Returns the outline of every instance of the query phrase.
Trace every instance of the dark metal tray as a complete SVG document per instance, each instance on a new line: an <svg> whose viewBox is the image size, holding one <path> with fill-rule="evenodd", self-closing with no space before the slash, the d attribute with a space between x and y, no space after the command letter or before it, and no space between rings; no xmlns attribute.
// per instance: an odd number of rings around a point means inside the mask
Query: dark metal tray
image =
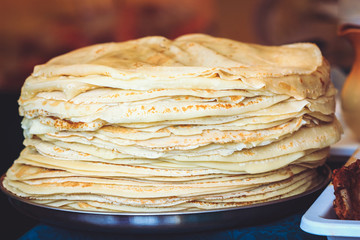
<svg viewBox="0 0 360 240"><path fill-rule="evenodd" d="M3 182L4 176L1 177L0 188L7 195L9 200L14 207L21 212L44 223L58 226L68 228L91 231L113 232L146 234L151 233L190 232L226 229L261 224L279 219L309 207L331 180L331 171L328 166L324 166L317 169L322 177L322 181L314 188L308 191L298 195L278 200L241 207L214 210L186 212L146 213L129 213L107 212L81 211L69 210L37 204L13 194L3 187Z"/></svg>

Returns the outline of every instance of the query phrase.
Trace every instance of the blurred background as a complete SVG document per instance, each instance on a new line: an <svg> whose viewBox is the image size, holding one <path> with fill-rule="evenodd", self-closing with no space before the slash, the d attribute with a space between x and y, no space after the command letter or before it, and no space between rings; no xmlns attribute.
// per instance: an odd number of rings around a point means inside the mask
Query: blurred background
<svg viewBox="0 0 360 240"><path fill-rule="evenodd" d="M2 136L1 150L2 156L0 167L2 175L17 157L22 148L22 133L17 102L23 82L31 73L35 65L44 63L53 57L80 47L96 43L127 40L152 35L161 35L172 39L183 34L199 32L242 41L270 45L276 45L295 42L312 42L317 44L333 67L346 72L350 70L353 59L353 51L351 46L345 39L338 36L338 0L332 0L222 0L86 0L54 0L50 1L40 0L0 0L0 97ZM2 230L19 237L37 221L17 213L9 204L4 194L0 194L2 216L8 216Z"/></svg>
<svg viewBox="0 0 360 240"><path fill-rule="evenodd" d="M303 41L309 41L318 44L326 58L333 64L341 67L348 68L352 61L351 49L345 40L337 36L337 14L338 0L332 0L230 0L223 1L217 0L104 0L54 0L50 1L38 0L27 1L23 0L0 0L0 89L6 91L18 91L26 77L32 72L34 65L42 63L59 54L90 44L113 41L122 41L152 35L160 35L173 38L186 33L200 32L233 39L241 41L273 45Z"/></svg>

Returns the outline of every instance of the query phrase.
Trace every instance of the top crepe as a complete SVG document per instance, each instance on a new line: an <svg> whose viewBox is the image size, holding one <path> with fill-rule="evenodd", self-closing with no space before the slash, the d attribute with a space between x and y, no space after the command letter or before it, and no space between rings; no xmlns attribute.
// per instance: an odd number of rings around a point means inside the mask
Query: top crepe
<svg viewBox="0 0 360 240"><path fill-rule="evenodd" d="M180 37L172 41L163 37L149 37L125 42L100 44L87 47L59 56L42 65L36 66L33 73L26 81L23 87L22 98L26 99L43 90L62 90L69 98L75 96L81 92L98 87L106 87L137 90L144 90L164 88L176 89L180 88L191 89L207 89L220 90L235 89L268 91L279 94L287 94L296 98L317 98L325 93L329 84L329 77L325 74L330 66L323 59L320 51L316 45L309 43L301 43L278 46L265 46L243 43L227 39L213 37L201 34L193 34Z"/></svg>

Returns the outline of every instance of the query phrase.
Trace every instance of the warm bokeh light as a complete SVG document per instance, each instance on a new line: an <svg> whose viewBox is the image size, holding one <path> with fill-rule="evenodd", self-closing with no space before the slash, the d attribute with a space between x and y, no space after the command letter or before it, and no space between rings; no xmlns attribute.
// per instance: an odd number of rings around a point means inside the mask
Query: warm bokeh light
<svg viewBox="0 0 360 240"><path fill-rule="evenodd" d="M57 55L84 46L96 43L114 41L122 41L152 35L161 35L171 38L187 33L200 32L241 41L265 44L278 44L302 41L309 41L317 43L331 63L347 68L352 64L351 46L344 40L338 37L336 33L337 25L337 0L257 0L247 1L229 0L225 1L217 0L185 0L181 1L175 0L57 0L50 1L38 0L29 1L21 0L0 0L0 90L13 91L18 92L25 78L32 72L34 65L43 63Z"/></svg>

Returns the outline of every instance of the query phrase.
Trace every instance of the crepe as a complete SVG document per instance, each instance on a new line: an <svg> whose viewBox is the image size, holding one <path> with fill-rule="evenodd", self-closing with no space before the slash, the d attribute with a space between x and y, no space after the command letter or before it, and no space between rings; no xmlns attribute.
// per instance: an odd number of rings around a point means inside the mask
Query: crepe
<svg viewBox="0 0 360 240"><path fill-rule="evenodd" d="M25 138L24 143L25 147L8 171L3 183L8 190L19 196L41 204L68 209L114 212L151 212L196 211L251 205L297 195L316 187L322 180L315 168L325 164L330 146L340 139L342 129L334 114L336 91L329 78L329 65L315 44L299 43L280 46L262 46L199 34L191 34L172 40L156 36L123 42L99 44L83 48L54 58L45 64L36 66L33 73L26 79L18 102Z"/></svg>
<svg viewBox="0 0 360 240"><path fill-rule="evenodd" d="M256 90L264 88L277 94L292 94L298 97L307 97L314 98L323 95L330 83L328 73L329 64L323 60L320 50L314 44L302 43L286 45L278 47L247 44L227 39L211 37L203 34L190 34L176 39L172 41L163 37L150 37L119 43L111 43L95 45L80 49L53 59L46 64L35 67L34 71L24 84L22 97L32 96L44 89L53 91L60 90L70 97L97 86L125 89L145 90L166 88L175 89L207 89L214 90L233 89ZM181 79L181 81L174 81L174 79Z"/></svg>
<svg viewBox="0 0 360 240"><path fill-rule="evenodd" d="M43 179L25 180L21 182L12 180L10 177L4 183L5 186L13 191L20 196L29 198L38 201L47 200L50 205L61 203L65 207L70 204L86 203L92 205L95 203L99 205L97 210L100 211L101 205L109 205L101 210L115 210L118 208L131 208L135 211L165 211L165 207L191 210L197 205L202 209L206 209L208 204L214 208L220 208L225 205L232 206L240 206L245 205L249 202L259 202L278 198L285 194L290 196L295 193L289 193L303 185L310 185L316 178L316 172L305 168L297 167L291 168L286 168L280 171L257 175L250 175L234 176L218 180L219 178L195 180L185 183L146 180L142 179L120 178L111 177L113 178L60 177ZM174 194L181 195L181 197L174 197Z"/></svg>

